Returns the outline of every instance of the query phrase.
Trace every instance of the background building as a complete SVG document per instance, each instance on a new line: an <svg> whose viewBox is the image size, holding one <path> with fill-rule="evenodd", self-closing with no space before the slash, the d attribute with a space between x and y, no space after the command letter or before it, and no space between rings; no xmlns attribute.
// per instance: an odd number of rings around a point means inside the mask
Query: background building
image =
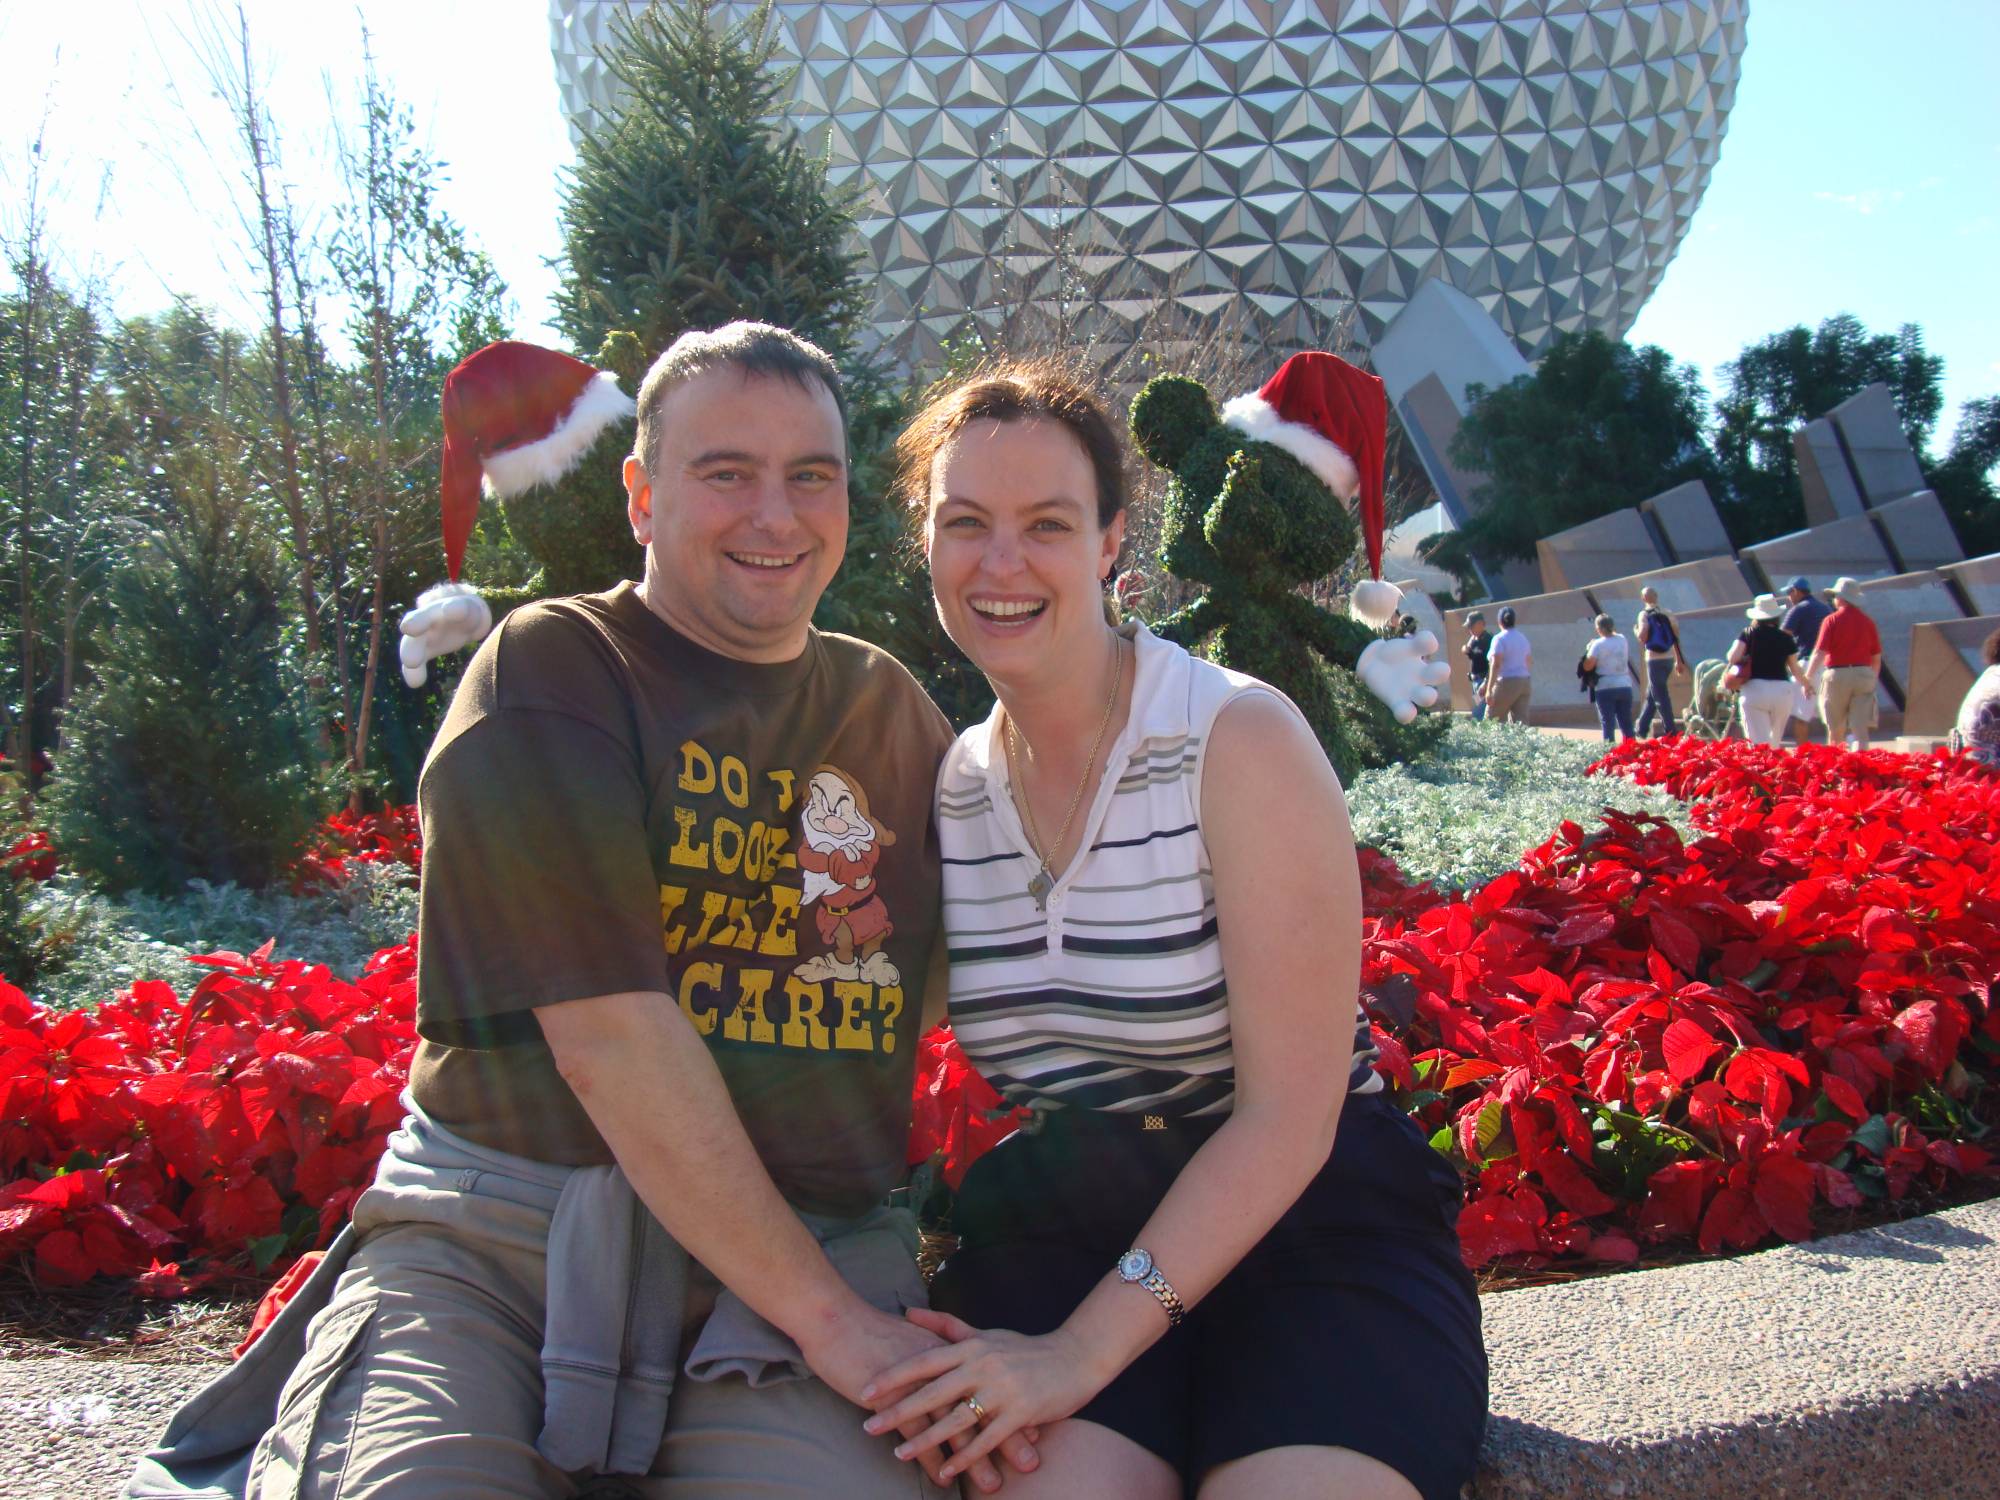
<svg viewBox="0 0 2000 1500"><path fill-rule="evenodd" d="M1747 0L1150 0L1140 3L777 3L781 52L795 68L793 120L828 147L832 178L863 190L859 225L879 290L873 316L880 337L905 359L935 360L946 341L1026 310L1120 343L1147 331L1165 297L1184 315L1237 319L1273 351L1321 342L1352 305L1362 341L1373 341L1426 280L1441 279L1473 299L1529 358L1559 332L1591 327L1622 336L1664 272L1702 195L1720 148L1744 53ZM594 54L626 0L551 0L552 48L571 127L616 106L615 85ZM734 20L753 8L732 3L717 10Z"/></svg>

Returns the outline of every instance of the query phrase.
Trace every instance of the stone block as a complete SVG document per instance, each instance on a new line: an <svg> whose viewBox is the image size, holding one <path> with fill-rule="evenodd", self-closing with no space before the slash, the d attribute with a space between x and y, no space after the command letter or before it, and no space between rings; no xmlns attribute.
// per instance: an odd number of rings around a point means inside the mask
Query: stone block
<svg viewBox="0 0 2000 1500"><path fill-rule="evenodd" d="M1949 519L1935 494L1927 489L1875 507L1870 513L1901 572L1930 570L1963 560L1963 553Z"/></svg>
<svg viewBox="0 0 2000 1500"><path fill-rule="evenodd" d="M1870 516L1856 514L1743 548L1741 557L1761 571L1767 581L1762 587L1778 593L1793 575L1805 574L1821 591L1840 575L1863 580L1890 576L1897 571ZM1756 572L1751 571L1750 582L1757 583Z"/></svg>
<svg viewBox="0 0 2000 1500"><path fill-rule="evenodd" d="M1849 469L1864 503L1872 508L1912 494L1926 487L1922 471L1909 444L1886 384L1874 383L1835 407L1825 416L1837 427Z"/></svg>
<svg viewBox="0 0 2000 1500"><path fill-rule="evenodd" d="M1882 642L1885 685L1900 706L1905 703L1905 688L1911 671L1911 628L1921 623L1962 620L1964 614L1942 574L1926 570L1864 582L1861 607L1873 618Z"/></svg>
<svg viewBox="0 0 2000 1500"><path fill-rule="evenodd" d="M1622 629L1630 630L1641 609L1641 591L1649 585L1656 590L1661 607L1677 617L1685 611L1728 605L1746 605L1755 593L1738 564L1731 557L1718 557L1689 562L1592 585L1586 590L1601 611L1612 615Z"/></svg>
<svg viewBox="0 0 2000 1500"><path fill-rule="evenodd" d="M1859 489L1848 469L1839 434L1831 421L1823 417L1804 424L1793 435L1806 517L1813 527L1862 514L1865 509Z"/></svg>
<svg viewBox="0 0 2000 1500"><path fill-rule="evenodd" d="M1640 510L1628 509L1602 516L1538 540L1537 553L1541 585L1545 592L1559 592L1658 568L1667 564Z"/></svg>
<svg viewBox="0 0 2000 1500"><path fill-rule="evenodd" d="M1717 510L1703 482L1690 481L1639 503L1639 509L1653 521L1673 561L1682 563L1704 558L1733 556L1734 549Z"/></svg>
<svg viewBox="0 0 2000 1500"><path fill-rule="evenodd" d="M1904 734L1943 738L1954 727L1965 692L1985 669L1982 647L1989 635L2000 626L2000 613L1953 620L1920 623L1912 627L1905 701Z"/></svg>
<svg viewBox="0 0 2000 1500"><path fill-rule="evenodd" d="M1974 612L1978 614L2000 614L2000 552L1958 563L1947 564L1937 569L1962 591Z"/></svg>

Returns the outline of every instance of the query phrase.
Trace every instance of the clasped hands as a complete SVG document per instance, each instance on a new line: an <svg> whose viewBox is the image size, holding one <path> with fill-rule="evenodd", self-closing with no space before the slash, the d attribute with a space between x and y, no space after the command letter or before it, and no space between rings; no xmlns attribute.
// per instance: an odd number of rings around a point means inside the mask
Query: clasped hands
<svg viewBox="0 0 2000 1500"><path fill-rule="evenodd" d="M862 1388L861 1401L877 1413L863 1425L870 1434L901 1433L905 1440L896 1450L897 1458L921 1462L934 1481L943 1484L967 1472L982 1491L992 1492L979 1476L996 1452L1018 1471L1026 1473L1040 1461L1033 1448L1043 1425L1068 1417L1089 1401L1106 1382L1072 1336L1063 1330L1034 1337L1000 1329L980 1330L949 1314L911 1308L905 1315L909 1322L943 1340L884 1371ZM947 1443L955 1451L934 1469Z"/></svg>

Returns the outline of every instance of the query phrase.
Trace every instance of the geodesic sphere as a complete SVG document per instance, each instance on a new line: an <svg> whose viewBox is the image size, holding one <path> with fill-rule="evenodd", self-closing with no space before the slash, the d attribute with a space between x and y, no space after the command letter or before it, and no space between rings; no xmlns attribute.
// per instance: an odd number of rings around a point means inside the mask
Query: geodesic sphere
<svg viewBox="0 0 2000 1500"><path fill-rule="evenodd" d="M1052 327L1088 323L1113 342L1157 335L1163 296L1187 314L1243 318L1248 333L1276 349L1320 345L1351 303L1363 341L1376 337L1426 278L1442 278L1481 303L1530 358L1560 332L1593 328L1621 337L1662 277L1714 168L1740 72L1748 0L1149 0L1145 3L777 3L780 53L795 70L789 119L828 152L832 179L862 191L858 220L876 293L872 322L881 340L909 361L935 362L947 341L1029 310ZM571 127L617 105L614 80L593 53L628 0L551 0L552 44ZM753 7L727 3L716 13L741 20Z"/></svg>

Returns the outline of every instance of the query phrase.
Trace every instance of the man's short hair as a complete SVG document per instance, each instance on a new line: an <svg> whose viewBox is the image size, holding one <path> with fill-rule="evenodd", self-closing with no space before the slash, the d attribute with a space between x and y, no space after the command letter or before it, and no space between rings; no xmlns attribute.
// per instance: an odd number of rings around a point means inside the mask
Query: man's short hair
<svg viewBox="0 0 2000 1500"><path fill-rule="evenodd" d="M833 396L844 430L847 414L838 368L827 352L791 331L760 322L736 321L713 330L696 330L682 334L651 364L638 393L634 452L649 478L653 473L660 442L659 409L666 395L678 385L716 369L735 366L747 377L780 378L810 392L815 381Z"/></svg>
<svg viewBox="0 0 2000 1500"><path fill-rule="evenodd" d="M1641 592L1641 599L1644 604L1656 604L1658 598L1656 589L1651 586L1645 586Z"/></svg>
<svg viewBox="0 0 2000 1500"><path fill-rule="evenodd" d="M1477 624L1485 623L1485 616L1483 612L1475 610L1466 616L1464 623L1467 629Z"/></svg>

